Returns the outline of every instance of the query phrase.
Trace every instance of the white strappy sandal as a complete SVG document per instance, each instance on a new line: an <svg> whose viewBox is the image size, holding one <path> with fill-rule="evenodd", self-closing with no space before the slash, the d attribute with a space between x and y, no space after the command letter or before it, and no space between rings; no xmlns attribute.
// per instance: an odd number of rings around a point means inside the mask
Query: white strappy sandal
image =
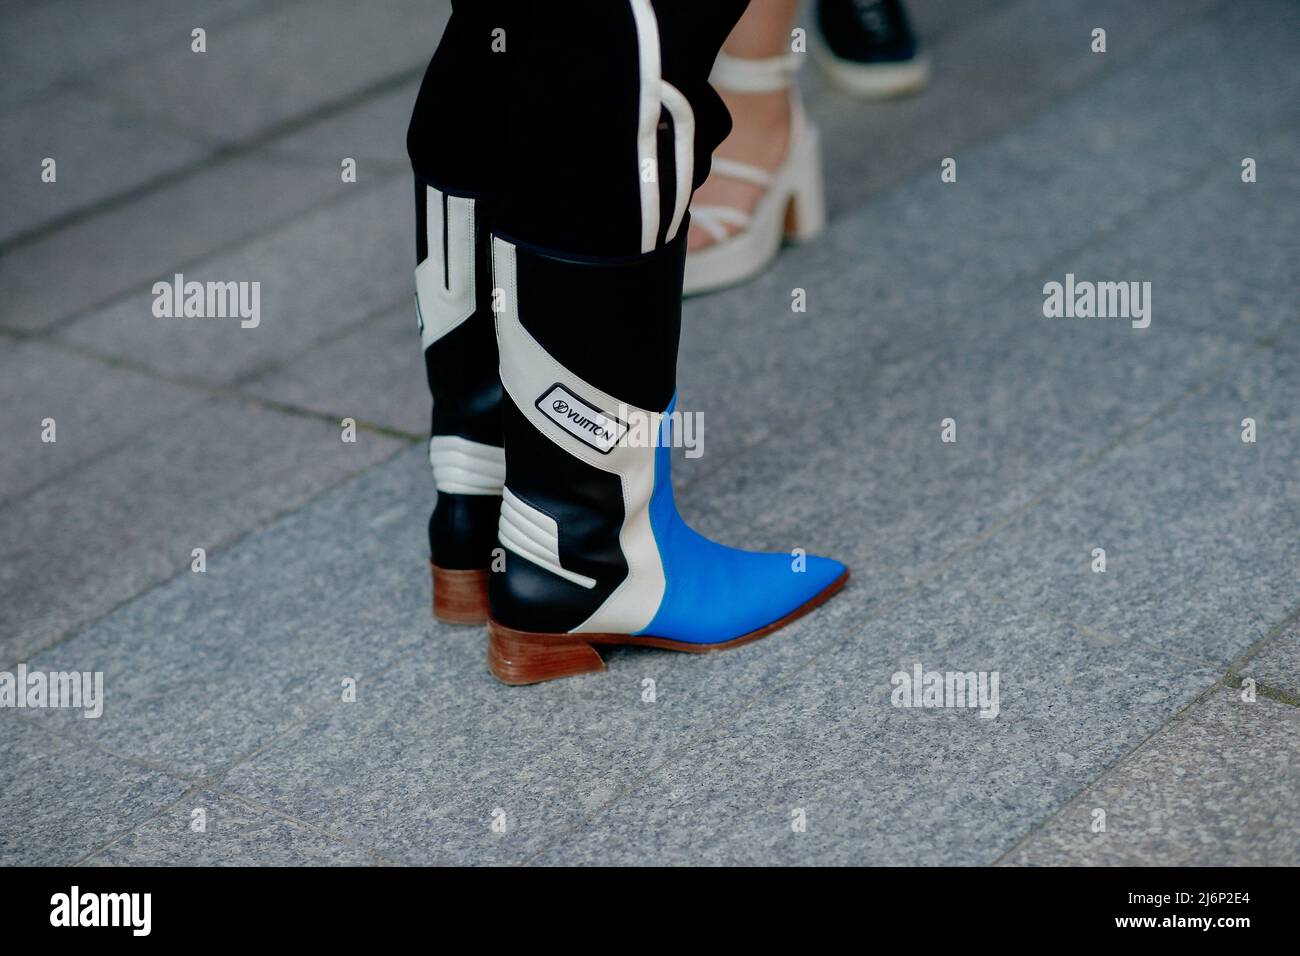
<svg viewBox="0 0 1300 956"><path fill-rule="evenodd" d="M766 191L752 213L726 206L710 204L691 204L692 222L707 231L715 241L687 255L684 290L687 295L711 291L746 280L762 271L775 256L784 238L799 242L813 238L825 228L826 216L819 133L806 116L794 77L802 58L794 53L768 59L742 59L719 53L710 80L717 88L744 93L789 90L791 106L791 127L789 145L781 166L771 172L753 165L715 156L712 161L712 173L759 186ZM733 234L726 229L729 225L739 229Z"/></svg>

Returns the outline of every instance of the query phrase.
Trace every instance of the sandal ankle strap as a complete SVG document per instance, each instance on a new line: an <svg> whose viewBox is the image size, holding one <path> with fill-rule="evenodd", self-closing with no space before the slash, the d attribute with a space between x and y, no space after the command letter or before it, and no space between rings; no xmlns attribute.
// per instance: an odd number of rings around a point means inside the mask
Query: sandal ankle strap
<svg viewBox="0 0 1300 956"><path fill-rule="evenodd" d="M769 58L754 59L735 57L719 51L709 80L718 88L740 93L772 92L786 89L790 87L803 59L800 55L792 52Z"/></svg>

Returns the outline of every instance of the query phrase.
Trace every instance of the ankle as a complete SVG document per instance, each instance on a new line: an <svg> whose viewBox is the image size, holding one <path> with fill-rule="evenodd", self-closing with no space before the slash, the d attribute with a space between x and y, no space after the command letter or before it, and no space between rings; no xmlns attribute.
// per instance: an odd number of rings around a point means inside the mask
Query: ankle
<svg viewBox="0 0 1300 956"><path fill-rule="evenodd" d="M719 149L719 155L736 158L768 168L775 168L785 155L790 137L792 118L791 100L788 91L743 93L721 90L720 94L732 116L733 126L730 134Z"/></svg>

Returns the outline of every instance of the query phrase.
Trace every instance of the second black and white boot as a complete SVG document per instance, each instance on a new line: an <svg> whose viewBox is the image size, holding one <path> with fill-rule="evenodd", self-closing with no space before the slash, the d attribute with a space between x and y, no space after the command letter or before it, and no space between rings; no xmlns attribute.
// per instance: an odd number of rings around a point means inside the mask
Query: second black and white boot
<svg viewBox="0 0 1300 956"><path fill-rule="evenodd" d="M428 455L438 496L428 524L434 616L449 623L482 624L487 620L487 582L496 536L505 469L501 424L501 389L491 307L490 255L488 242L492 205L486 198L454 194L416 179L417 238L416 312L433 406Z"/></svg>

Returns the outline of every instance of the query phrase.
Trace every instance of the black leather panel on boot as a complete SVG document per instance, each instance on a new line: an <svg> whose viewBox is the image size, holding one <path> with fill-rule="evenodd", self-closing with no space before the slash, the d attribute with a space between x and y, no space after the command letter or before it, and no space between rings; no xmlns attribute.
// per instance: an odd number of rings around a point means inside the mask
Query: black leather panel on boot
<svg viewBox="0 0 1300 956"><path fill-rule="evenodd" d="M521 631L568 632L591 616L626 577L629 569L618 541L624 518L622 483L618 475L596 469L573 457L536 430L507 395L503 403L503 420L506 443L506 488L528 504L554 518L558 527L558 550L561 567L597 580L596 587L589 589L569 581L507 550L505 571L490 574L489 595L492 615L498 622Z"/></svg>
<svg viewBox="0 0 1300 956"><path fill-rule="evenodd" d="M595 259L565 256L518 243L516 249L518 311L521 324L551 356L581 379L629 404L655 412L666 410L676 388L676 359L681 325L681 293L686 247L687 223L683 223L676 240L649 254L621 259Z"/></svg>
<svg viewBox="0 0 1300 956"><path fill-rule="evenodd" d="M431 435L454 435L483 444L502 447L501 410L503 392L499 377L499 365L490 303L478 306L473 316L430 345L424 353L427 380L432 398Z"/></svg>
<svg viewBox="0 0 1300 956"><path fill-rule="evenodd" d="M499 365L492 309L490 230L495 206L487 198L475 197L475 310L471 316L431 344L424 352L427 383L432 397L431 436L457 436L480 444L502 447L501 408L503 393L499 377ZM431 560L440 567L461 570L488 568L495 545L501 498L497 495L465 495L440 492L428 525ZM415 182L417 261L428 259L426 187L430 185L453 196L457 193L417 178ZM445 262L447 254L445 248L434 253Z"/></svg>
<svg viewBox="0 0 1300 956"><path fill-rule="evenodd" d="M468 495L439 492L428 526L431 560L440 568L458 570L481 570L488 567L492 550L497 546L497 529L502 499L496 495Z"/></svg>
<svg viewBox="0 0 1300 956"><path fill-rule="evenodd" d="M454 435L485 444L502 446L500 408L502 393L492 308L491 255L490 231L495 208L488 199L475 198L475 311L469 318L435 341L425 351L426 378L433 400L431 435ZM426 186L441 187L416 179L416 213L417 261L428 259L427 216L424 198ZM438 254L445 260L445 249Z"/></svg>

